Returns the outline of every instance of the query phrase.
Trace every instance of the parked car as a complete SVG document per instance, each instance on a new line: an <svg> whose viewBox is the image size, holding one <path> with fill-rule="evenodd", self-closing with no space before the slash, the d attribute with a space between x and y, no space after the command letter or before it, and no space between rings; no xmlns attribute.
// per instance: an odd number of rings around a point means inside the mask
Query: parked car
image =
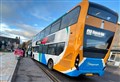
<svg viewBox="0 0 120 82"><path fill-rule="evenodd" d="M14 50L14 54L18 60L19 59L21 58L19 57L23 57L24 53L25 52L21 49L16 49Z"/></svg>

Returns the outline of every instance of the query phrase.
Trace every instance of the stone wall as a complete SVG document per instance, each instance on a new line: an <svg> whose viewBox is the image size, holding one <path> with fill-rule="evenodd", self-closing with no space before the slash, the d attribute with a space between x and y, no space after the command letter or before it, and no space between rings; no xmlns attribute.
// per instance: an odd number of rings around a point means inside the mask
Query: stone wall
<svg viewBox="0 0 120 82"><path fill-rule="evenodd" d="M116 49L114 50L119 49L120 51L120 26L119 24L115 35L115 36L112 47L112 49Z"/></svg>

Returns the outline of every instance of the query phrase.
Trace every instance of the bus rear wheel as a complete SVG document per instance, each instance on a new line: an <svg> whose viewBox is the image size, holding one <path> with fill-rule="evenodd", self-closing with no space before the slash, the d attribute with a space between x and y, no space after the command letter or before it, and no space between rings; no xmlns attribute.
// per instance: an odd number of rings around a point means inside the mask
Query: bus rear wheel
<svg viewBox="0 0 120 82"><path fill-rule="evenodd" d="M53 70L53 66L54 64L52 59L49 60L47 65L50 70Z"/></svg>

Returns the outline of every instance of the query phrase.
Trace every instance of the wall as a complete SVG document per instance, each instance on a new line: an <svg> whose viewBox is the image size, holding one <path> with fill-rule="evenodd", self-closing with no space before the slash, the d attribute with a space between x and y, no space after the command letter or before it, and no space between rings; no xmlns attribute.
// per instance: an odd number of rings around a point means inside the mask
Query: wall
<svg viewBox="0 0 120 82"><path fill-rule="evenodd" d="M12 51L17 48L18 48L18 47L20 43L20 39L17 38L13 39L15 38L11 38L0 36L0 51Z"/></svg>

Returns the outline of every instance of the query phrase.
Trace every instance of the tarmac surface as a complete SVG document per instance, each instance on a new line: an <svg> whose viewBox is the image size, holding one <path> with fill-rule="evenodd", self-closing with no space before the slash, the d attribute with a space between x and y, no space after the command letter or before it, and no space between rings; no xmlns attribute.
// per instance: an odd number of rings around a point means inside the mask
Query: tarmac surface
<svg viewBox="0 0 120 82"><path fill-rule="evenodd" d="M119 75L120 77L120 67L119 67L108 65L106 69L106 71L116 75Z"/></svg>
<svg viewBox="0 0 120 82"><path fill-rule="evenodd" d="M18 65L18 70L15 77L16 77L15 81L13 82L52 82L52 80L40 69L32 59L28 58L22 58L21 60L20 58L19 67Z"/></svg>
<svg viewBox="0 0 120 82"><path fill-rule="evenodd" d="M0 82L11 82L12 76L13 78L13 73L16 73L15 78L12 82L52 82L52 80L38 67L40 66L35 63L37 61L34 61L30 58L24 57L26 58L22 58L19 62L19 65L17 60L16 60L14 55L12 54L14 53L4 53L0 52ZM100 76L87 77L79 76L81 77L73 78L69 77L54 70L52 71L48 70L47 66L43 65L46 69L47 70L52 74L58 78L56 79L58 79L62 82L120 82L120 68L111 66L107 66L107 68L106 68L104 76L98 77ZM18 66L18 71L16 72L15 70L17 64L18 65L17 68ZM41 65L40 62L39 64Z"/></svg>
<svg viewBox="0 0 120 82"><path fill-rule="evenodd" d="M20 60L20 63L19 68L17 73L15 82L52 82L48 77L39 67L40 66L35 63L36 61L31 60L33 59L28 58L24 58ZM108 66L107 67L105 71L105 74L104 75L100 77L101 76L91 76L93 77L80 76L75 78L69 77L54 70L52 71L48 70L47 66L43 65L44 64L39 63L41 67L42 64L45 69L46 67L47 72L48 71L60 81L63 82L120 82L120 78L118 77L120 77L119 72L120 68Z"/></svg>
<svg viewBox="0 0 120 82"><path fill-rule="evenodd" d="M120 74L120 68L111 66L107 66L105 72L103 76L93 76L89 77L85 76L74 77L70 77L60 73L54 70L49 72L51 72L51 75L52 73L55 77L56 75L56 78L60 80L62 82L120 82L120 77L119 72ZM43 65L46 69L47 70L49 69L44 65Z"/></svg>

